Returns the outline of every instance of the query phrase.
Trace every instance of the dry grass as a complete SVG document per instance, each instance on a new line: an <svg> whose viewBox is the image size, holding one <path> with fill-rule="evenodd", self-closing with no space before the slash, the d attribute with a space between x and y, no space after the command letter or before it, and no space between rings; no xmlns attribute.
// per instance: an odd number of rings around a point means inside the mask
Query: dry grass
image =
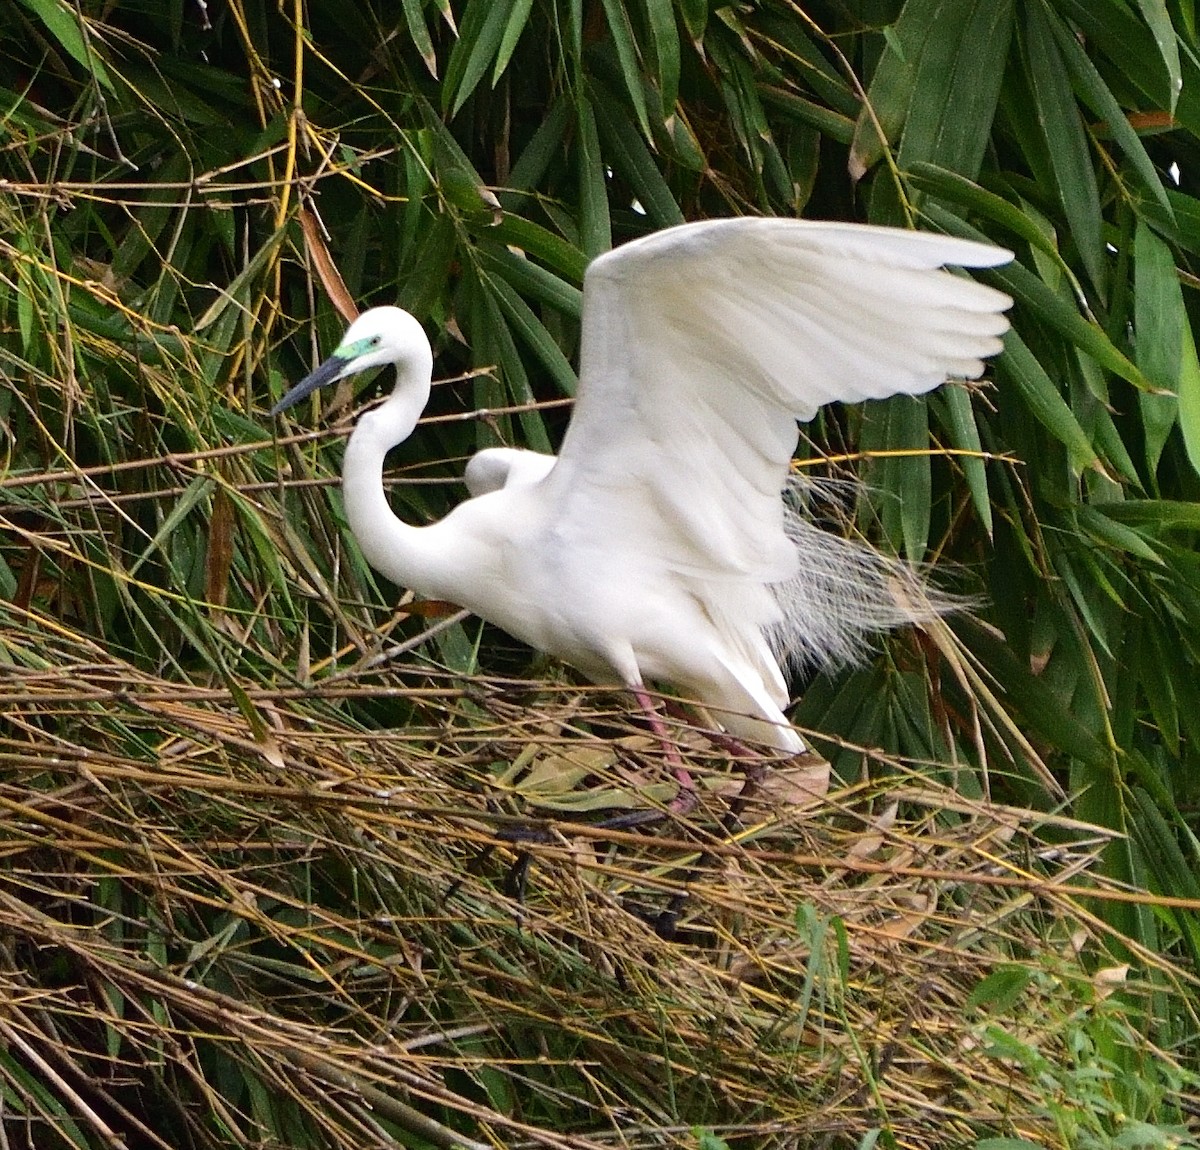
<svg viewBox="0 0 1200 1150"><path fill-rule="evenodd" d="M574 823L557 808L664 799L657 748L626 724L619 699L575 688L383 670L304 689L247 689L240 703L225 686L189 687L140 670L33 613L8 613L3 633L4 858L0 902L7 1105L32 1146L71 1116L85 1145L213 1145L385 1146L411 1135L438 1145L692 1145L695 1125L759 1146L848 1144L881 1127L907 1148L966 1143L982 1129L1005 1129L1048 1145L1064 1145L1040 1083L1015 1053L1022 1045L1053 1062L1070 1061L1069 1034L1104 1023L1132 1047L1137 985L1094 959L1113 943L1088 908L1104 888L1092 871L1105 837L1073 821L977 803L863 752L868 781L813 799L824 783L819 763L771 772L728 835L729 761L694 734L688 740L704 799L690 820L625 832ZM404 729L367 729L345 708L366 695L413 709ZM680 899L676 936L661 938L652 920ZM1138 956L1165 987L1178 975L1150 955ZM506 881L524 853L530 860L521 892Z"/></svg>

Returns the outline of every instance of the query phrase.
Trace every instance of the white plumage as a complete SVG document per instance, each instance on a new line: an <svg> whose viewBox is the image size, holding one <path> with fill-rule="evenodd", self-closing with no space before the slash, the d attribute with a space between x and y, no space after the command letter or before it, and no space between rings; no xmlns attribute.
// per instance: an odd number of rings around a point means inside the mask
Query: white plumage
<svg viewBox="0 0 1200 1150"><path fill-rule="evenodd" d="M789 697L779 661L792 650L808 661L852 657L867 630L928 618L937 606L921 608L895 580L912 579L905 565L824 533L786 510L782 496L799 429L823 404L927 392L951 376L974 379L1001 346L1008 296L943 269L945 264L988 268L1012 258L1006 251L948 237L857 225L771 219L734 219L682 225L627 244L593 261L585 275L579 388L573 416L557 458L503 449L479 453L466 469L471 497L436 524L415 528L394 517L383 492L382 468L386 451L410 435L428 399L432 370L430 345L418 322L398 308L372 308L353 323L333 356L279 401L277 413L323 384L371 367L394 362L399 376L391 398L359 419L346 450L343 485L349 524L368 561L385 576L424 595L458 603L600 682L627 686L644 702L645 681L665 682L712 708L729 731L793 752L804 746L782 712Z"/></svg>

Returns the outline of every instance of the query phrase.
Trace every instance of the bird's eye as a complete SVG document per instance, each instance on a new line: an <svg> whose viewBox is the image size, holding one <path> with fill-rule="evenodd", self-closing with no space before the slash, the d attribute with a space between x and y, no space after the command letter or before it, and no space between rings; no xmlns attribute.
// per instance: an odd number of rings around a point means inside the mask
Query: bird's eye
<svg viewBox="0 0 1200 1150"><path fill-rule="evenodd" d="M378 346L381 342L381 335L375 335L370 338L369 342L371 346Z"/></svg>

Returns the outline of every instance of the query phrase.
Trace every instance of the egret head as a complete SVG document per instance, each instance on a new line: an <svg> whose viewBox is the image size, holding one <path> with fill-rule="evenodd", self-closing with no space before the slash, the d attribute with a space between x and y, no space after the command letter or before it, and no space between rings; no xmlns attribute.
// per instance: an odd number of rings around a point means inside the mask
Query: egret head
<svg viewBox="0 0 1200 1150"><path fill-rule="evenodd" d="M371 368L394 364L399 365L402 382L407 369L424 374L426 383L432 368L432 358L428 340L419 322L407 312L397 307L382 306L366 310L351 324L338 347L318 368L288 391L271 410L273 417L293 406L321 387Z"/></svg>

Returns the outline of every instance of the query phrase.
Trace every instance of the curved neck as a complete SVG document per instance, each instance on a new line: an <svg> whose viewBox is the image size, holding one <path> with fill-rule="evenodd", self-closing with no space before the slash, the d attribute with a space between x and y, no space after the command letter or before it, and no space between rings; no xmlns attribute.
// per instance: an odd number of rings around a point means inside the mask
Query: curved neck
<svg viewBox="0 0 1200 1150"><path fill-rule="evenodd" d="M369 564L392 581L426 596L440 597L443 567L439 548L426 529L406 524L393 513L383 488L382 473L386 452L410 436L429 396L431 371L402 373L393 395L380 407L362 416L353 430L345 452L342 481L343 497L350 528Z"/></svg>

